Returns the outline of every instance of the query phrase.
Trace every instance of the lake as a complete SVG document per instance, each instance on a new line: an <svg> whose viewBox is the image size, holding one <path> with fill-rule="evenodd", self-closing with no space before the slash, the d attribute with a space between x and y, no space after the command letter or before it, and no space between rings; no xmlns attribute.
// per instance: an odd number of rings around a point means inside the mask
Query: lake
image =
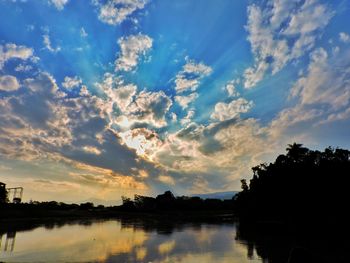
<svg viewBox="0 0 350 263"><path fill-rule="evenodd" d="M42 225L38 224L25 227L19 227L0 231L1 240L0 247L0 262L126 262L150 262L154 263L171 262L201 263L210 262L250 263L263 262L261 258L257 255L255 249L248 245L246 241L240 241L237 237L237 229L235 224L231 223L210 224L200 223L175 223L170 221L166 223L152 220L116 219L118 220L92 221L77 221Z"/></svg>

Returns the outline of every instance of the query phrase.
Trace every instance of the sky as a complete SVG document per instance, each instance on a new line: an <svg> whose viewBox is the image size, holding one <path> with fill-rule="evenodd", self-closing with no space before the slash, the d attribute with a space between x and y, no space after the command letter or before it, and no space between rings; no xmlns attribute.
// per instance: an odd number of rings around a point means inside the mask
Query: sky
<svg viewBox="0 0 350 263"><path fill-rule="evenodd" d="M104 200L120 200L121 195L131 196L135 194L154 195L169 189L178 195L240 190L240 179L252 177L251 168L263 162L272 162L290 143L299 142L313 149L323 149L328 146L350 148L350 0L270 0L252 1L208 0L0 0L0 180L9 187L24 186L24 200L52 200L76 202L92 198Z"/></svg>

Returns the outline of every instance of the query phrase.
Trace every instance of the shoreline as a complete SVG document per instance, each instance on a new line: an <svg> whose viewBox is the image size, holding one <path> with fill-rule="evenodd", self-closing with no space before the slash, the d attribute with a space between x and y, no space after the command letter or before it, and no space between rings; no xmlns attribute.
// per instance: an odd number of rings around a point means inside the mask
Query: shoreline
<svg viewBox="0 0 350 263"><path fill-rule="evenodd" d="M126 211L109 208L103 208L105 209L81 210L68 210L64 211L58 210L44 210L28 211L17 209L19 210L13 210L8 213L9 211L0 210L0 223L12 222L35 221L49 221L91 219L115 219L124 218L143 219L147 218L162 219L166 220L171 219L179 221L183 220L190 221L221 221L219 222L228 221L234 221L235 217L234 212L225 210L221 211L143 211Z"/></svg>

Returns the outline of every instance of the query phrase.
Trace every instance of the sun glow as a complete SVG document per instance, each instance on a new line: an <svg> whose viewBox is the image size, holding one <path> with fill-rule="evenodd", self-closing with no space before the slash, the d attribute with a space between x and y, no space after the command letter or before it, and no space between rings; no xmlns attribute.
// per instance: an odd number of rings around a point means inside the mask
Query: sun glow
<svg viewBox="0 0 350 263"><path fill-rule="evenodd" d="M120 134L123 139L123 140L128 147L136 150L136 153L139 155L145 155L146 150L146 146L147 142L144 136L142 135L133 136L131 133L131 131L127 131L127 132Z"/></svg>
<svg viewBox="0 0 350 263"><path fill-rule="evenodd" d="M153 133L153 132L146 129L140 128L141 129L136 129L127 131L125 132L119 133L124 143L130 148L135 149L137 154L140 156L146 157L150 159L152 155L156 149L156 147L160 145L160 141L159 140Z"/></svg>

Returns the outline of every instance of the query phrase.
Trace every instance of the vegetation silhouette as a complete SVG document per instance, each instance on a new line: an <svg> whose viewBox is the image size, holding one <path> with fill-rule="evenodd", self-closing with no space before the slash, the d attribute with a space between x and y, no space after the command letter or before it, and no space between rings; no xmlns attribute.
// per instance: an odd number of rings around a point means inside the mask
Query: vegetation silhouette
<svg viewBox="0 0 350 263"><path fill-rule="evenodd" d="M273 163L268 164L264 163L252 168L254 177L248 182L242 179L242 191L235 196L235 213L239 218L239 224L237 234L237 239L243 240L247 245L249 257L255 249L260 257L267 259L269 263L279 262L298 263L306 262L310 263L315 262L348 262L348 256L347 252L350 247L349 236L349 222L350 217L348 212L349 204L348 198L350 169L350 151L342 149L328 147L323 151L311 150L300 144L295 143L288 145L286 155L279 155Z"/></svg>
<svg viewBox="0 0 350 263"><path fill-rule="evenodd" d="M188 196L175 197L169 190L163 194L159 195L155 198L141 195L135 195L133 200L126 197L122 197L123 204L119 206L112 206L106 207L102 205L95 206L93 203L89 202L78 204L67 204L62 202L52 201L38 202L40 201L32 201L28 203L12 203L6 202L0 203L0 223L5 220L26 220L39 219L45 221L54 220L58 218L66 219L89 218L116 218L120 216L125 216L130 215L134 217L143 216L162 216L163 219L167 219L168 215L179 220L183 219L188 220L191 218L198 221L207 219L214 220L228 220L233 218L233 200L209 199L202 199L198 197L186 197Z"/></svg>
<svg viewBox="0 0 350 263"><path fill-rule="evenodd" d="M0 204L3 204L8 202L8 193L6 189L6 184L5 184L1 182L0 183Z"/></svg>
<svg viewBox="0 0 350 263"><path fill-rule="evenodd" d="M126 197L122 197L123 204L121 205L120 210L124 211L135 212L143 212L156 213L161 212L165 213L174 212L193 212L191 213L199 212L218 211L222 212L224 211L232 213L234 203L233 199L224 200L218 199L203 199L199 197L195 197L181 196L175 197L171 191L167 191L162 194L156 196L155 198L153 197L139 195L135 195L134 200Z"/></svg>
<svg viewBox="0 0 350 263"><path fill-rule="evenodd" d="M253 258L256 253L264 262L273 263L348 263L349 240L325 234L331 232L325 228L318 227L318 234L308 235L308 233L296 233L285 227L283 225L255 224L241 220L237 225L236 239L246 246L248 258Z"/></svg>
<svg viewBox="0 0 350 263"><path fill-rule="evenodd" d="M60 218L64 219L91 218L107 218L115 216L115 208L111 207L107 208L101 205L97 206L90 202L78 204L67 204L62 202L50 201L41 202L37 201L32 201L28 203L0 203L0 224L2 224L6 221L21 220L32 220L30 219L41 220L47 222L51 220L60 219Z"/></svg>
<svg viewBox="0 0 350 263"><path fill-rule="evenodd" d="M253 172L253 177L248 184L245 180L242 180L242 191L235 196L235 208L239 215L245 219L264 220L277 220L299 222L304 222L310 220L314 222L315 219L338 224L342 222L348 222L349 217L347 208L349 204L348 199L348 191L349 187L348 183L350 174L350 151L341 149L326 148L323 152L310 150L304 147L300 144L295 143L288 146L287 150L287 154L278 156L274 163L266 164L261 164L252 168Z"/></svg>

